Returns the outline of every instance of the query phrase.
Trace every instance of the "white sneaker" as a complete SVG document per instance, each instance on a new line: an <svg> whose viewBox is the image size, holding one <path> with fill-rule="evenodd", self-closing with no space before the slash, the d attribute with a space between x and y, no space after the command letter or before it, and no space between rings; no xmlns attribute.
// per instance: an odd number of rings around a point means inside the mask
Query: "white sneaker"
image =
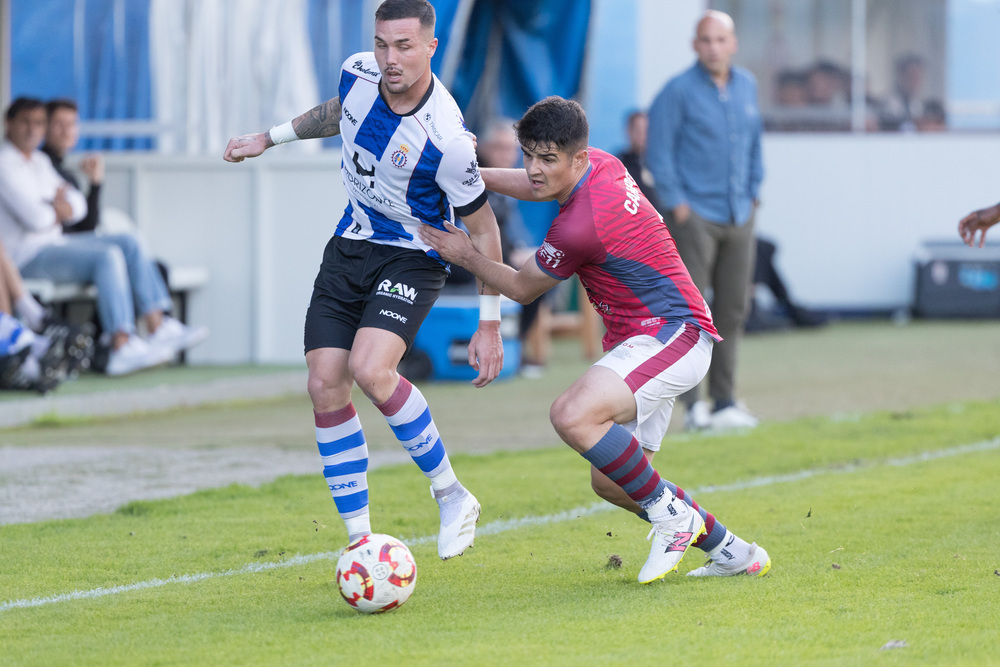
<svg viewBox="0 0 1000 667"><path fill-rule="evenodd" d="M737 404L711 413L709 421L709 428L714 431L719 431L746 428L755 428L759 423L759 419L748 411L742 404Z"/></svg>
<svg viewBox="0 0 1000 667"><path fill-rule="evenodd" d="M652 522L652 528L646 540L653 539L649 556L638 576L639 583L646 584L662 578L667 574L677 569L686 551L706 530L704 520L698 512L681 500L674 497L667 507L669 513L666 520Z"/></svg>
<svg viewBox="0 0 1000 667"><path fill-rule="evenodd" d="M105 373L110 376L119 376L168 363L173 358L173 354L170 350L151 346L145 341L136 335L130 335L127 341L119 349L110 351Z"/></svg>
<svg viewBox="0 0 1000 667"><path fill-rule="evenodd" d="M685 431L696 431L708 429L711 425L711 411L708 402L703 400L699 400L687 407L684 420L684 427Z"/></svg>
<svg viewBox="0 0 1000 667"><path fill-rule="evenodd" d="M146 339L151 346L172 350L172 355L191 348L204 341L208 334L208 328L203 326L196 327L185 325L171 316L164 316L162 321L154 333Z"/></svg>
<svg viewBox="0 0 1000 667"><path fill-rule="evenodd" d="M475 535L475 527L480 515L481 508L476 498L466 489L462 488L451 495L435 498L439 505L441 521L438 542L439 557L443 560L462 555L467 548L473 546Z"/></svg>
<svg viewBox="0 0 1000 667"><path fill-rule="evenodd" d="M753 543L747 560L740 564L736 565L725 564L710 560L708 564L688 572L686 576L703 577L722 577L744 575L760 577L767 573L771 567L771 559L763 548Z"/></svg>

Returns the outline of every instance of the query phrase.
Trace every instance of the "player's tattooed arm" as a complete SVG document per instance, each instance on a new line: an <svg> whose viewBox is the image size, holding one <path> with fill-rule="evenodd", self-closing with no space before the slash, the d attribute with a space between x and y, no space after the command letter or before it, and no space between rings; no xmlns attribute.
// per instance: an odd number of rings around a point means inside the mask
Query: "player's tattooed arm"
<svg viewBox="0 0 1000 667"><path fill-rule="evenodd" d="M292 126L297 136L301 139L332 137L340 133L339 127L342 107L339 98L332 98L292 120Z"/></svg>

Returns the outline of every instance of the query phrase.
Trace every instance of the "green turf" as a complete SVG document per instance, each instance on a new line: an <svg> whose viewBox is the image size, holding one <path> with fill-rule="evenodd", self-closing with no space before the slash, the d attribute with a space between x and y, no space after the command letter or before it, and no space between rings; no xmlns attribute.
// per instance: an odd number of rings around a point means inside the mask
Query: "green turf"
<svg viewBox="0 0 1000 667"><path fill-rule="evenodd" d="M415 594L402 609L383 616L363 617L342 603L332 583L332 556L296 565L0 611L0 664L341 664L358 661L411 664L650 664L654 661L740 662L745 664L864 663L988 664L995 661L1000 560L995 553L1000 516L997 402L961 404L836 420L816 419L767 424L747 434L669 438L656 463L665 476L698 494L698 500L738 533L767 547L775 562L772 572L762 579L694 580L676 574L648 587L634 581L647 553L646 525L620 510L585 512L570 520L498 530L496 522L594 507L585 462L565 447L453 457L457 471L485 506L477 546L461 558L441 563L432 539L438 519L424 480L412 465L383 468L370 473L374 528L410 541L420 570ZM221 574L253 564L281 564L297 556L330 553L346 539L321 476L283 478L260 488L233 486L163 501L130 503L109 516L0 527L0 604L186 575ZM986 451L955 452L958 446L994 442ZM696 550L681 565L682 573L701 563ZM704 489L763 479L753 488ZM924 452L951 452L951 456L914 462ZM906 647L880 651L892 639L906 641ZM607 566L611 554L621 556L621 569ZM789 479L802 470L812 476Z"/></svg>

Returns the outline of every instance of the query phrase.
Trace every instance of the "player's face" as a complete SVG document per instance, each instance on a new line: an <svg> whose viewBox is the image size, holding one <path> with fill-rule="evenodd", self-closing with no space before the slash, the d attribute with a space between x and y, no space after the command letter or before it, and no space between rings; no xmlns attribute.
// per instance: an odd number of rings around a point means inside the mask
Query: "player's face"
<svg viewBox="0 0 1000 667"><path fill-rule="evenodd" d="M13 118L6 122L6 133L8 138L15 147L26 155L37 149L41 144L44 138L46 130L46 112L44 108L39 108L21 111Z"/></svg>
<svg viewBox="0 0 1000 667"><path fill-rule="evenodd" d="M78 113L68 108L58 108L52 114L48 121L48 125L45 139L47 144L56 150L60 155L64 155L73 149L78 141L79 135Z"/></svg>
<svg viewBox="0 0 1000 667"><path fill-rule="evenodd" d="M430 80L430 61L438 43L431 28L424 28L416 17L391 21L377 21L375 25L375 45L374 52L382 77L382 90L393 95L403 95L416 83Z"/></svg>
<svg viewBox="0 0 1000 667"><path fill-rule="evenodd" d="M723 75L727 74L737 49L737 40L731 28L715 18L706 17L698 24L694 44L694 48L702 65L713 75Z"/></svg>
<svg viewBox="0 0 1000 667"><path fill-rule="evenodd" d="M529 147L522 147L525 169L529 178L532 193L537 200L556 200L562 203L566 201L585 170L587 163L587 153L585 149L572 154L560 150L553 144L541 144Z"/></svg>

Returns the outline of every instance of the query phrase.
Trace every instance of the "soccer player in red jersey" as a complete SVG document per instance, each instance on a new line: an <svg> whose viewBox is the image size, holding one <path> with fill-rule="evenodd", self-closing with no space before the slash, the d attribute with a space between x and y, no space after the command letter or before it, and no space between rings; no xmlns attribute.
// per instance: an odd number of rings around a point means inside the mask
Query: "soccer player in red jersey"
<svg viewBox="0 0 1000 667"><path fill-rule="evenodd" d="M666 226L617 157L588 146L589 128L584 111L577 102L553 96L534 104L514 126L524 157L524 169L483 169L486 188L527 201L557 200L561 207L534 259L517 270L479 254L466 235L450 225L443 231L423 226L421 237L447 260L464 267L511 299L526 304L576 272L596 310L602 315L607 331L603 341L606 354L554 401L549 416L558 436L592 464L592 486L598 495L652 523L650 554L637 579L648 584L676 569L689 545L706 551L711 561L688 574L696 576L764 575L772 564L765 550L734 535L679 487L661 478L651 464L665 434L676 397L700 382L708 368L714 342L720 340L708 307L680 259Z"/></svg>

